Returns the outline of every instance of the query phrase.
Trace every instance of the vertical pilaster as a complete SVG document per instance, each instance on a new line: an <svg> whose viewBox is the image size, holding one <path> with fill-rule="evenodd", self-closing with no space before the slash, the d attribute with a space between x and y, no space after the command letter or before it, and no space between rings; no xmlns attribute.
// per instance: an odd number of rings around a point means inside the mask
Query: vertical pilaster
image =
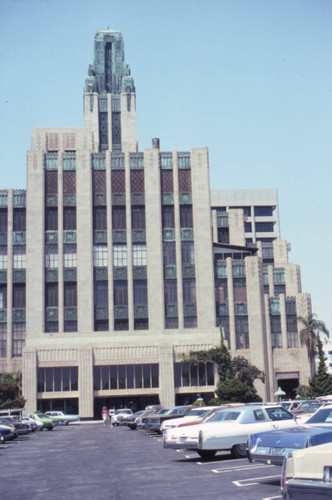
<svg viewBox="0 0 332 500"><path fill-rule="evenodd" d="M205 147L205 149L191 149L192 196L194 236L195 260L196 295L197 299L197 326L199 329L215 327L215 319L216 315L215 306L214 273L214 266L212 236L211 215L211 206L209 184L209 174L208 151Z"/></svg>
<svg viewBox="0 0 332 500"><path fill-rule="evenodd" d="M23 351L22 360L22 369L23 367L22 382L23 396L26 400L25 411L28 413L33 413L37 408L37 351L33 348L29 349L25 348Z"/></svg>
<svg viewBox="0 0 332 500"><path fill-rule="evenodd" d="M288 345L287 332L286 311L286 305L285 296L286 295L283 294L279 295L280 313L281 328L282 340L282 345L283 349L287 349Z"/></svg>
<svg viewBox="0 0 332 500"><path fill-rule="evenodd" d="M93 350L91 346L86 346L79 349L78 353L79 363L78 369L79 375L78 379L79 381L79 413L82 418L92 418L94 411L93 378Z"/></svg>
<svg viewBox="0 0 332 500"><path fill-rule="evenodd" d="M127 248L127 263L128 297L128 314L129 330L134 330L134 307L133 284L133 270L132 247L132 218L131 214L132 210L131 199L130 167L130 155L128 151L125 155L125 175L126 197L126 206Z"/></svg>
<svg viewBox="0 0 332 500"><path fill-rule="evenodd" d="M91 163L91 153L86 151L76 153L76 177L77 187L76 191L77 231L77 312L78 324L80 333L91 333L94 329L94 307L93 292L94 288L93 273L93 232L92 209L93 205Z"/></svg>
<svg viewBox="0 0 332 500"><path fill-rule="evenodd" d="M149 329L152 331L161 332L164 328L164 295L163 272L163 254L162 241L163 237L161 219L161 197L160 180L159 153L158 149L144 150L144 169L145 191L146 231L147 270Z"/></svg>
<svg viewBox="0 0 332 500"><path fill-rule="evenodd" d="M174 373L174 357L173 350L172 346L160 346L159 351L159 378L160 400L160 404L165 407L171 406L175 405Z"/></svg>
<svg viewBox="0 0 332 500"><path fill-rule="evenodd" d="M112 211L112 201L111 178L111 160L109 150L106 153L106 199L107 221L107 237L108 259L108 299L109 305L108 309L109 327L109 331L114 330L114 295L113 272L113 254Z"/></svg>
<svg viewBox="0 0 332 500"><path fill-rule="evenodd" d="M265 316L266 320L265 324L266 328L266 348L267 354L268 364L267 368L265 372L266 376L268 375L270 383L269 393L267 396L268 400L273 401L274 399L275 385L274 368L272 347L271 332L270 321L269 298L265 293L264 298Z"/></svg>
<svg viewBox="0 0 332 500"><path fill-rule="evenodd" d="M62 151L58 153L58 322L59 332L63 332L64 328L64 270L63 247L63 153Z"/></svg>

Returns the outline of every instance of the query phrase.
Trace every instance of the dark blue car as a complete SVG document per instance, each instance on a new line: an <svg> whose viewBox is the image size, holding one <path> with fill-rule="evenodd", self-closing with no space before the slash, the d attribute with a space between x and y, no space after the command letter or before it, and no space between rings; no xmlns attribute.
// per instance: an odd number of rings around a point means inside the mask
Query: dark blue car
<svg viewBox="0 0 332 500"><path fill-rule="evenodd" d="M249 436L247 447L247 453L248 457L251 462L261 462L276 465L282 465L284 459L291 451L303 448L332 442L332 425L321 427L318 426L312 427L304 425L296 427L276 430L267 432L253 434Z"/></svg>

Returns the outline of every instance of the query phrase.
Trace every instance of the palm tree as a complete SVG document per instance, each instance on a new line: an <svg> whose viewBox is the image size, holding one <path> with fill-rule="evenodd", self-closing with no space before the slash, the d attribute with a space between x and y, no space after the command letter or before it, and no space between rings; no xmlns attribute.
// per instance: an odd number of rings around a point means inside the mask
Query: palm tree
<svg viewBox="0 0 332 500"><path fill-rule="evenodd" d="M317 338L320 332L324 333L328 338L329 334L329 331L323 321L316 319L316 314L310 313L307 317L299 316L297 318L301 323L303 327L299 332L301 345L305 345L306 346L311 367L311 374L313 375L315 372L315 358L316 352Z"/></svg>

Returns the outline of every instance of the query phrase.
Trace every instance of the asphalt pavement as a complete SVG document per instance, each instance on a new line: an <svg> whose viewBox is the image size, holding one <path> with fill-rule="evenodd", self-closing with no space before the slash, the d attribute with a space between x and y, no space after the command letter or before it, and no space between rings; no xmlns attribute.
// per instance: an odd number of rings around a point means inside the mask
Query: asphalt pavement
<svg viewBox="0 0 332 500"><path fill-rule="evenodd" d="M125 427L106 427L100 422L56 427L53 431L44 431L23 436L12 442L0 446L0 500L92 500L97 499L126 500L167 499L192 500L208 498L218 499L273 500L281 499L280 490L280 467L249 463L247 459L233 459L229 453L220 453L212 460L203 462L195 452L191 452L163 449L161 436L140 431L133 431Z"/></svg>

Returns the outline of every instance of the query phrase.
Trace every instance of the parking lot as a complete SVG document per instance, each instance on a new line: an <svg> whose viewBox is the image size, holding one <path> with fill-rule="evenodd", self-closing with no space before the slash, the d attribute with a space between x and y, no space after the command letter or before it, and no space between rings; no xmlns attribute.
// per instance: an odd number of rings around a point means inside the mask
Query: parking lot
<svg viewBox="0 0 332 500"><path fill-rule="evenodd" d="M163 448L161 436L140 431L133 431L125 427L104 427L101 422L73 424L57 427L52 431L37 432L21 437L0 447L1 500L48 499L81 499L108 498L116 500L133 499L180 499L223 498L254 500L262 499L269 500L280 499L280 467L256 464L250 464L247 459L233 459L230 454L220 453L212 460L203 462L197 454Z"/></svg>

